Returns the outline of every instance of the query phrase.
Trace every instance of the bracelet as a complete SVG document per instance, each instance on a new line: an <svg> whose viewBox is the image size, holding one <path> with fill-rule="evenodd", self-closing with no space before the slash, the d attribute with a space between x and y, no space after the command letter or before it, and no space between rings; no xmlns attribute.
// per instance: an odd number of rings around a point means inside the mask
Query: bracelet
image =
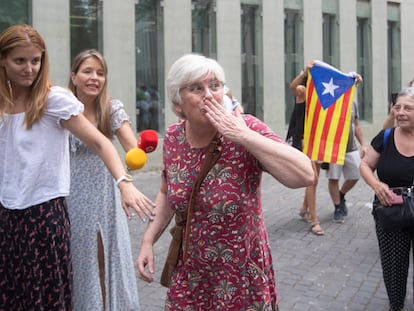
<svg viewBox="0 0 414 311"><path fill-rule="evenodd" d="M117 179L116 184L119 188L119 184L123 181L129 182L133 182L133 177L131 175L127 174L124 175Z"/></svg>

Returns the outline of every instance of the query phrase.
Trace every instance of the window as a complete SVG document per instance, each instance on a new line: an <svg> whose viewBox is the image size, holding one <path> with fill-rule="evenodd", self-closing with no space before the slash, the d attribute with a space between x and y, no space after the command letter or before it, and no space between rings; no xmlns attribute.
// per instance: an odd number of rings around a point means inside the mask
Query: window
<svg viewBox="0 0 414 311"><path fill-rule="evenodd" d="M262 28L261 7L261 3L254 4L245 4L241 3L242 13L241 19L242 69L242 100L245 112L254 115L263 120L263 67L262 38ZM253 1L248 2L252 3Z"/></svg>
<svg viewBox="0 0 414 311"><path fill-rule="evenodd" d="M216 34L216 25L215 2L214 0L192 0L192 51L206 56L212 58L217 59Z"/></svg>
<svg viewBox="0 0 414 311"><path fill-rule="evenodd" d="M304 67L303 58L303 23L301 13L301 11L297 9L289 9L285 9L285 16L284 27L285 31L284 38L285 45L284 49L285 57L285 120L289 121L294 108L294 97L292 92L290 89L290 83Z"/></svg>
<svg viewBox="0 0 414 311"><path fill-rule="evenodd" d="M86 49L94 48L102 52L103 43L102 40L102 6L103 2L98 0L70 0L70 26L71 58L72 59L80 52Z"/></svg>
<svg viewBox="0 0 414 311"><path fill-rule="evenodd" d="M339 32L337 20L336 15L324 13L323 14L323 61L339 69Z"/></svg>
<svg viewBox="0 0 414 311"><path fill-rule="evenodd" d="M394 3L389 3L388 6L388 79L389 95L391 100L391 94L400 92L402 85L407 86L409 81L404 81L401 84L401 44L400 21L400 8L398 4Z"/></svg>
<svg viewBox="0 0 414 311"><path fill-rule="evenodd" d="M21 24L23 23L28 24L32 24L32 18L31 14L32 0L12 0L14 1L6 0L0 0L0 32L4 31L5 29L14 24Z"/></svg>
<svg viewBox="0 0 414 311"><path fill-rule="evenodd" d="M137 131L141 131L145 129L153 129L159 132L164 132L164 72L163 24L162 1L140 0L135 8L136 58L136 91Z"/></svg>
<svg viewBox="0 0 414 311"><path fill-rule="evenodd" d="M338 5L337 1L327 0L323 0L322 5L323 23L322 27L323 31L323 41L322 45L323 51L323 61L337 68L340 66L339 61L339 26L337 18L338 14Z"/></svg>
<svg viewBox="0 0 414 311"><path fill-rule="evenodd" d="M370 2L366 1L358 1L357 6L357 72L361 74L364 80L364 82L358 87L357 91L358 97L357 96L359 111L359 116L361 120L372 122L372 51L371 20L371 13Z"/></svg>

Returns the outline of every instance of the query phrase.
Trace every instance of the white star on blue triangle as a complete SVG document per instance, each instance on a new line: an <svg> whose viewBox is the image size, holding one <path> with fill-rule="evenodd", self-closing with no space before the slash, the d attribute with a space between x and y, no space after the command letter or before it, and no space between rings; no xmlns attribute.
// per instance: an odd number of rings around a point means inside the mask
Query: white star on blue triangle
<svg viewBox="0 0 414 311"><path fill-rule="evenodd" d="M319 100L323 108L326 109L336 102L338 98L342 96L350 87L352 87L355 81L354 74L346 74L331 66L323 62L317 61L312 67L310 71Z"/></svg>
<svg viewBox="0 0 414 311"><path fill-rule="evenodd" d="M329 82L329 83L322 82L323 86L324 84L325 89L322 94L323 95L330 93L333 98L335 95L334 93L335 89L339 88L339 86L333 84L333 78L331 78Z"/></svg>

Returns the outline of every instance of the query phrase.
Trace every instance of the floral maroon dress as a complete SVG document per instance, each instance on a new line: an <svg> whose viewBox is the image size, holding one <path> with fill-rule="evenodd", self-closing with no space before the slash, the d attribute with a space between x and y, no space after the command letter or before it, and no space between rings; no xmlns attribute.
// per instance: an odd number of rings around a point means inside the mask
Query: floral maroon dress
<svg viewBox="0 0 414 311"><path fill-rule="evenodd" d="M197 195L192 216L187 261L182 263L182 252L169 289L167 293L166 310L276 310L277 295L270 247L263 217L261 198L261 184L262 168L260 164L244 147L222 138L222 153L220 158L204 180ZM183 210L187 206L192 187L208 147L199 149L191 148L185 137L185 120L169 127L165 135L163 149L163 163L168 189L168 205L175 210ZM270 128L261 121L250 115L244 115L246 124L252 129L276 141L284 143L281 138L272 132Z"/></svg>

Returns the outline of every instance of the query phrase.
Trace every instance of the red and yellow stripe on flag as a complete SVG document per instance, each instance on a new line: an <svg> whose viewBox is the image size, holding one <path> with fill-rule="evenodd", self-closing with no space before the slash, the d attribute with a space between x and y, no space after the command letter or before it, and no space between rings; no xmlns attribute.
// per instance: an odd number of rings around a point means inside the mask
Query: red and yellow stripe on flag
<svg viewBox="0 0 414 311"><path fill-rule="evenodd" d="M351 123L352 104L354 95L355 85L346 90L333 104L326 108L322 106L318 95L316 91L311 72L309 72L308 76L306 94L306 107L304 131L304 141L303 152L312 160L340 164L344 164L344 161Z"/></svg>

